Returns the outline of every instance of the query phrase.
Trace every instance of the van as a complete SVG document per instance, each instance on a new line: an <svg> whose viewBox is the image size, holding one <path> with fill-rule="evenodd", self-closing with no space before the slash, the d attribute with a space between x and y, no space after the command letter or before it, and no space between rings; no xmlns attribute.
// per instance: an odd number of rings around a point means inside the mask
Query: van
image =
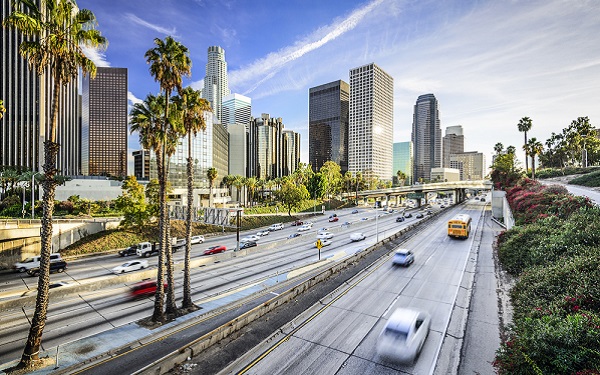
<svg viewBox="0 0 600 375"><path fill-rule="evenodd" d="M40 256L35 256L25 259L24 261L15 263L13 266L13 270L17 272L21 272L22 273L34 268L40 268ZM50 262L57 262L62 260L60 253L52 253L50 256Z"/></svg>
<svg viewBox="0 0 600 375"><path fill-rule="evenodd" d="M284 225L281 223L276 223L278 224L273 224L270 226L268 228L269 231L273 231L280 230L284 229Z"/></svg>

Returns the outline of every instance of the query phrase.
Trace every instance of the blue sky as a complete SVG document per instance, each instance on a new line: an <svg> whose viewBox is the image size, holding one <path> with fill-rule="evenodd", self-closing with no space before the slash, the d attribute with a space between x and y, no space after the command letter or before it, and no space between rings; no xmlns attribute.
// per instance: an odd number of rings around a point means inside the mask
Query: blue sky
<svg viewBox="0 0 600 375"><path fill-rule="evenodd" d="M579 116L588 116L595 127L600 127L600 2L593 0L468 1L462 0L374 0L362 1L340 0L127 0L78 0L79 7L92 10L98 19L98 27L110 43L105 51L87 53L99 66L128 67L130 99L133 103L160 89L149 74L143 53L153 47L153 40L170 35L190 49L193 76L185 83L201 89L209 45L217 45L225 48L231 91L252 97L252 115L256 117L263 113L282 118L286 128L300 133L302 138L301 160L308 163L308 88L339 79L347 81L351 68L374 62L394 78L394 142L410 141L413 107L419 94L432 93L438 98L443 135L447 126L462 124L465 132L465 151L483 151L490 164L494 144L515 145L520 151L524 135L516 130L519 119L527 115L534 121L529 136L544 142L554 132L559 132ZM130 152L140 147L134 134L130 139Z"/></svg>

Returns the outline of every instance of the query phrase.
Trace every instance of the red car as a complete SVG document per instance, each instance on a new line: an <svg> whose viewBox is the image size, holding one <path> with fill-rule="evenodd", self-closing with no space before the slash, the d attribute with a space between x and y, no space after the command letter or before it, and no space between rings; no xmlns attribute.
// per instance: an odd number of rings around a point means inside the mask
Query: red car
<svg viewBox="0 0 600 375"><path fill-rule="evenodd" d="M207 248L203 253L203 255L208 255L220 253L226 251L226 247L223 245L217 245Z"/></svg>
<svg viewBox="0 0 600 375"><path fill-rule="evenodd" d="M336 222L340 219L336 216L334 217L329 218L329 222Z"/></svg>
<svg viewBox="0 0 600 375"><path fill-rule="evenodd" d="M157 282L154 280L144 280L134 285L130 293L133 298L145 297L155 295L157 287ZM166 289L168 284L165 282L164 287Z"/></svg>
<svg viewBox="0 0 600 375"><path fill-rule="evenodd" d="M290 225L295 226L299 226L303 225L303 222L298 220L295 221L291 223L293 224Z"/></svg>

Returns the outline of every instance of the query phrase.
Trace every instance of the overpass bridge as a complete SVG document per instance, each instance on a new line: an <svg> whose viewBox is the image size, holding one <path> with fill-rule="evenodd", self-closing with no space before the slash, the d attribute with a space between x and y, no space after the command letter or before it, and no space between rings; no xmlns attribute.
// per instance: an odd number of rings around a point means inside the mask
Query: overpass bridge
<svg viewBox="0 0 600 375"><path fill-rule="evenodd" d="M396 204L400 204L399 200L403 199L416 199L420 206L420 198L424 198L427 203L427 193L450 193L454 194L456 201L463 201L466 197L466 192L470 190L478 191L483 190L491 190L493 183L489 180L476 180L474 181L463 181L443 182L411 185L409 186L395 187L383 189L361 191L354 193L343 194L343 197L350 198L361 198L365 201L370 198L377 200L385 199L385 205L389 205L390 198L396 198Z"/></svg>

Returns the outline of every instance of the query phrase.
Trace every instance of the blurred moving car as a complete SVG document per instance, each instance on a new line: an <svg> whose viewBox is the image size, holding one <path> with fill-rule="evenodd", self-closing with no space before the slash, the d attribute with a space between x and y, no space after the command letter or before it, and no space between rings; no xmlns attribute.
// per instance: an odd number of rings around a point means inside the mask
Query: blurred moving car
<svg viewBox="0 0 600 375"><path fill-rule="evenodd" d="M427 312L419 310L406 308L397 308L388 320L377 341L377 351L381 357L389 361L405 363L412 363L420 352L428 335L431 322L431 317Z"/></svg>
<svg viewBox="0 0 600 375"><path fill-rule="evenodd" d="M141 259L143 260L138 260L127 262L123 264L113 268L112 269L111 271L116 274L119 274L127 272L134 271L147 268L148 266L148 262L149 261Z"/></svg>
<svg viewBox="0 0 600 375"><path fill-rule="evenodd" d="M67 263L61 259L62 260L52 261L50 264L50 273L52 273L56 272L61 273L65 270L67 269ZM30 276L38 276L40 272L40 270L39 266L35 267L34 267L27 270L27 274Z"/></svg>
<svg viewBox="0 0 600 375"><path fill-rule="evenodd" d="M352 233L350 236L351 241L354 242L363 240L367 237L362 233Z"/></svg>
<svg viewBox="0 0 600 375"><path fill-rule="evenodd" d="M269 231L281 230L284 229L284 225L281 223L276 223L278 224L273 224L270 226L268 228Z"/></svg>
<svg viewBox="0 0 600 375"><path fill-rule="evenodd" d="M402 216L400 216L396 218L396 222L404 222L405 220L406 219Z"/></svg>
<svg viewBox="0 0 600 375"><path fill-rule="evenodd" d="M407 213L403 216L406 218L412 218L412 214L411 213Z"/></svg>
<svg viewBox="0 0 600 375"><path fill-rule="evenodd" d="M336 216L334 217L329 218L329 222L336 222L340 219Z"/></svg>
<svg viewBox="0 0 600 375"><path fill-rule="evenodd" d="M156 280L144 280L133 285L131 292L130 290L130 295L134 298L150 296L156 294L157 284ZM166 282L163 287L166 288L168 284Z"/></svg>
<svg viewBox="0 0 600 375"><path fill-rule="evenodd" d="M300 236L302 235L299 233L293 233L289 235L288 238L288 239L292 239Z"/></svg>
<svg viewBox="0 0 600 375"><path fill-rule="evenodd" d="M424 217L423 212L422 214L421 212L417 214L416 217L417 218L423 218Z"/></svg>
<svg viewBox="0 0 600 375"><path fill-rule="evenodd" d="M295 221L290 224L293 226L299 226L303 225L303 222L298 220Z"/></svg>
<svg viewBox="0 0 600 375"><path fill-rule="evenodd" d="M22 273L35 268L39 268L40 264L40 260L41 256L34 256L26 259L20 262L15 263L13 266L13 270L17 271ZM50 262L58 262L62 260L60 253L51 253L50 256Z"/></svg>
<svg viewBox="0 0 600 375"><path fill-rule="evenodd" d="M133 245L125 249L119 251L118 254L122 257L133 255L136 255L137 248L137 244L135 245Z"/></svg>
<svg viewBox="0 0 600 375"><path fill-rule="evenodd" d="M319 232L317 236L317 239L330 239L334 237L333 233L324 231L325 232Z"/></svg>
<svg viewBox="0 0 600 375"><path fill-rule="evenodd" d="M220 253L226 251L226 247L223 245L214 245L204 250L203 255L208 255Z"/></svg>
<svg viewBox="0 0 600 375"><path fill-rule="evenodd" d="M414 255L410 250L401 248L402 249L397 249L394 254L394 256L392 262L393 265L408 266L414 262Z"/></svg>
<svg viewBox="0 0 600 375"><path fill-rule="evenodd" d="M260 240L261 237L257 235L249 235L239 240L242 242L256 241Z"/></svg>
<svg viewBox="0 0 600 375"><path fill-rule="evenodd" d="M205 240L203 235L196 235L191 237L191 244L196 244L203 243Z"/></svg>
<svg viewBox="0 0 600 375"><path fill-rule="evenodd" d="M240 242L240 249L244 249L257 246L257 243L254 241L246 241L244 242Z"/></svg>
<svg viewBox="0 0 600 375"><path fill-rule="evenodd" d="M263 236L269 235L270 232L268 230L265 230L257 232L258 233L255 235L260 236L262 237Z"/></svg>
<svg viewBox="0 0 600 375"><path fill-rule="evenodd" d="M358 209L355 209L351 211L351 214L357 214L359 212Z"/></svg>
<svg viewBox="0 0 600 375"><path fill-rule="evenodd" d="M312 227L312 225L309 225L305 224L301 226L297 229L298 232L307 231L311 229Z"/></svg>

